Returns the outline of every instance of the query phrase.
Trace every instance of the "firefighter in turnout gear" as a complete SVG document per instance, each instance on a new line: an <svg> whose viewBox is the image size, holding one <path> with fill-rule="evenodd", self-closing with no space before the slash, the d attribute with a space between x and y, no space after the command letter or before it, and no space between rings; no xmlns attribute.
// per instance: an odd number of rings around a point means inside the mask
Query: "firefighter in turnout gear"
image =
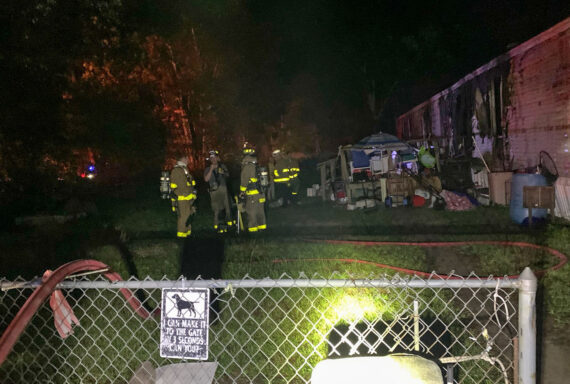
<svg viewBox="0 0 570 384"><path fill-rule="evenodd" d="M173 194L172 197L174 203L173 209L177 214L177 237L182 238L188 237L191 233L191 226L188 222L189 218L195 211L193 204L197 197L195 187L195 182L187 167L188 161L188 156L182 155L178 160L170 175L170 186Z"/></svg>
<svg viewBox="0 0 570 384"><path fill-rule="evenodd" d="M299 181L298 177L299 173L299 165L297 161L291 158L278 149L277 149L272 152L273 162L269 163L270 176L272 177L275 193L275 198L277 201L279 206L288 204L296 200L299 188Z"/></svg>
<svg viewBox="0 0 570 384"><path fill-rule="evenodd" d="M300 186L299 175L300 169L298 160L291 158L289 155L287 158L289 162L289 175L288 192L290 201L294 203L298 203L298 195Z"/></svg>
<svg viewBox="0 0 570 384"><path fill-rule="evenodd" d="M268 165L269 170L269 174L273 183L275 201L276 199L279 206L287 204L289 176L289 164L287 160L282 154L281 150L277 149L272 152L273 161L270 161Z"/></svg>
<svg viewBox="0 0 570 384"><path fill-rule="evenodd" d="M264 208L265 200L265 196L261 189L258 177L257 160L254 149L246 143L244 146L240 182L240 198L245 201L245 209L247 216L247 224L248 232L258 232L266 229L266 220Z"/></svg>
<svg viewBox="0 0 570 384"><path fill-rule="evenodd" d="M213 150L209 152L209 157L210 165L204 170L204 179L209 185L209 190L211 201L211 206L214 213L214 230L220 233L225 233L234 223L231 217L231 213L228 194L227 181L229 174L228 168L223 164L219 162L219 155L218 151ZM223 211L225 219L221 224L219 218Z"/></svg>

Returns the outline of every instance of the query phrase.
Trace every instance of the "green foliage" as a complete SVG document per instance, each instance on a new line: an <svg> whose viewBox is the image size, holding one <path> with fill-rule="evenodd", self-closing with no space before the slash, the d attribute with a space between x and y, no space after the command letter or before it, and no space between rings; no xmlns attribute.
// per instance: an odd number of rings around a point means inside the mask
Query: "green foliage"
<svg viewBox="0 0 570 384"><path fill-rule="evenodd" d="M495 275L493 276L515 275L519 274L525 267L529 267L534 271L541 271L553 266L558 262L558 259L545 250L522 247L506 246L484 245L471 245L460 247L461 257L476 259L479 265L476 272L482 276Z"/></svg>
<svg viewBox="0 0 570 384"><path fill-rule="evenodd" d="M564 327L570 324L570 265L566 264L559 270L548 272L545 277L541 282L544 289L545 304L547 312L553 317L555 324L560 327ZM548 228L546 244L561 251L566 255L570 255L570 228L567 226L559 226L553 225Z"/></svg>
<svg viewBox="0 0 570 384"><path fill-rule="evenodd" d="M262 240L251 242L236 242L226 247L226 263L224 263L224 277L229 278L241 278L246 273L254 278L272 277L276 278L285 273L295 277L301 270L308 276L315 274L323 276L328 276L335 272L340 272L339 278L363 278L379 276L385 273L392 274L393 271L380 268L373 263L379 263L400 266L404 268L412 268L421 269L423 261L423 251L416 247L365 247L350 245L316 244L290 239L286 241L270 240ZM344 261L340 259L369 261L369 264Z"/></svg>

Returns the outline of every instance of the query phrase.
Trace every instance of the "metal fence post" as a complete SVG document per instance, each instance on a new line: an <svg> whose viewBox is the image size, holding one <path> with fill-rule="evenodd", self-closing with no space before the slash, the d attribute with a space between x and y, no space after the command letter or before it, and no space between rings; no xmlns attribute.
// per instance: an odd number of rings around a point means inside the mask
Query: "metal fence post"
<svg viewBox="0 0 570 384"><path fill-rule="evenodd" d="M519 384L532 384L536 383L536 300L537 280L530 268L526 267L519 277L520 286L519 291L519 357L518 355L519 363Z"/></svg>
<svg viewBox="0 0 570 384"><path fill-rule="evenodd" d="M468 278L443 279L437 276L426 279L382 275L375 279L308 278L300 272L298 280L283 274L280 278L253 279L247 276L240 280L192 280L180 279L108 281L102 276L61 281L57 286L81 321L77 331L54 344L58 334L54 326L54 316L46 300L35 314L0 368L0 381L8 383L48 383L71 384L82 382L130 383L143 372L166 375L162 369L199 350L196 346L206 345L208 360L219 363L212 383L284 382L309 384L316 364L322 360L353 355L392 354L395 350L412 352L419 349L448 368L445 383L502 383L535 384L535 307L536 279L528 268L519 279L479 278L473 274ZM41 281L5 280L0 275L0 329L11 322L32 290L41 285ZM198 322L188 306L179 306L173 292L179 290L189 303L197 294L196 289L215 291L215 298L209 301L210 322ZM493 337L484 349L478 336L495 321ZM160 357L158 353L167 344L177 356ZM164 317L147 315L152 308L160 309ZM168 383L179 384L183 381L180 375L177 379L163 379ZM521 332L521 353L514 342ZM134 347L138 353L128 359L114 356L131 356ZM212 376L207 369L199 375ZM201 313L205 314L209 310L205 304ZM261 357L270 363L257 363Z"/></svg>

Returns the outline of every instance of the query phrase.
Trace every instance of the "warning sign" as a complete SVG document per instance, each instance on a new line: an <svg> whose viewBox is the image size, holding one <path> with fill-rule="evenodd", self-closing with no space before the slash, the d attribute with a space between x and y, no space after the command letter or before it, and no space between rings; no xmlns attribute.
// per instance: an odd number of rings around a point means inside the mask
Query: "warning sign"
<svg viewBox="0 0 570 384"><path fill-rule="evenodd" d="M160 357L204 360L208 360L208 323L209 289L162 289L161 318Z"/></svg>

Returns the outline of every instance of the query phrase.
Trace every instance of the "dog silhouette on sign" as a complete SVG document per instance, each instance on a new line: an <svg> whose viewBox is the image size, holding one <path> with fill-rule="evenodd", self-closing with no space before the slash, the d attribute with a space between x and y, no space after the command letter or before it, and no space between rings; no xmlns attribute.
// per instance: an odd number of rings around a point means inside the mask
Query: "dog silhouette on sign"
<svg viewBox="0 0 570 384"><path fill-rule="evenodd" d="M173 297L176 303L176 307L178 312L178 317L182 317L182 314L184 310L188 310L190 316L195 316L197 313L194 306L194 302L183 300L178 294L174 294Z"/></svg>

